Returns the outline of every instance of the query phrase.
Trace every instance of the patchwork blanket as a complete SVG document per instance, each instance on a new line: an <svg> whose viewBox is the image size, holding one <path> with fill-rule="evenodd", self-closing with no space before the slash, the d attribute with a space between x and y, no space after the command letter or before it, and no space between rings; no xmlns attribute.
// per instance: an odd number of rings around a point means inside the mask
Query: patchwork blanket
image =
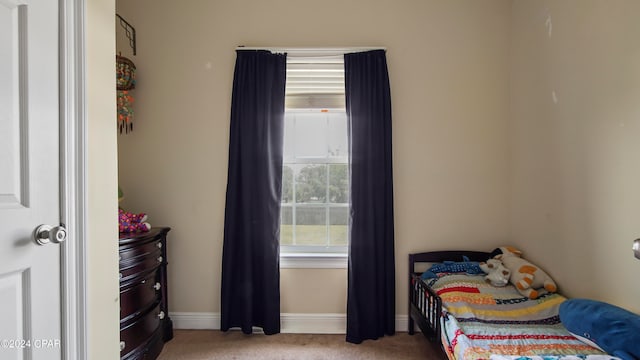
<svg viewBox="0 0 640 360"><path fill-rule="evenodd" d="M482 359L505 360L571 360L575 359L602 360L616 359L574 337L568 332L559 320L559 305L567 299L558 294L543 294L535 301L522 296L511 284L505 287L495 287L485 282L483 276L462 274L438 274L438 278L428 280L427 284L442 298L443 304L442 331L443 343L449 359L466 360Z"/></svg>

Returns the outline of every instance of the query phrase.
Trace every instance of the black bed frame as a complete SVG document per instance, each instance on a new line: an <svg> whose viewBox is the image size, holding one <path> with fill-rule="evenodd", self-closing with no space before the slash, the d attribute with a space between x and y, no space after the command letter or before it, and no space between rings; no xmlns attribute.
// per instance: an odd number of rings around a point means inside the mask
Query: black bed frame
<svg viewBox="0 0 640 360"><path fill-rule="evenodd" d="M453 261L463 261L463 256L468 257L470 261L476 261L480 262L485 261L490 258L490 253L474 251L435 251L433 252L428 252L409 254L409 287L408 331L410 335L414 335L414 324L417 324L425 336L432 341L440 341L441 324L440 319L442 312L442 300L421 278L421 273L416 272L415 265L418 263L433 263L442 262L446 260Z"/></svg>

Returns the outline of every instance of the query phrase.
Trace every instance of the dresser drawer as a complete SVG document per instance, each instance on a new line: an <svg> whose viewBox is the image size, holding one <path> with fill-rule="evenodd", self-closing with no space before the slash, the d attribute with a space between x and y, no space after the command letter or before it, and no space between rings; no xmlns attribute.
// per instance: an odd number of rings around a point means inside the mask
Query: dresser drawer
<svg viewBox="0 0 640 360"><path fill-rule="evenodd" d="M121 324L120 336L121 344L121 356L124 357L131 352L150 340L153 334L160 329L161 321L166 315L160 309L160 305L158 302L155 307L152 308L141 316L127 323Z"/></svg>
<svg viewBox="0 0 640 360"><path fill-rule="evenodd" d="M124 247L120 248L119 254L120 262L126 262L149 254L158 251L162 248L162 239L153 239L155 240L140 244L134 244Z"/></svg>
<svg viewBox="0 0 640 360"><path fill-rule="evenodd" d="M128 353L123 355L120 360L149 360L156 359L161 352L164 344L162 334L162 329L158 329L147 342L142 344Z"/></svg>
<svg viewBox="0 0 640 360"><path fill-rule="evenodd" d="M154 271L162 264L163 260L161 249L156 248L154 252L147 253L141 256L137 256L125 261L120 262L120 282L126 282L138 276L145 276L150 272Z"/></svg>
<svg viewBox="0 0 640 360"><path fill-rule="evenodd" d="M120 294L120 316L121 322L126 322L131 318L147 310L157 302L161 295L161 283L157 281L158 277L157 272L152 272L145 277L139 278L135 278L134 281L121 285Z"/></svg>

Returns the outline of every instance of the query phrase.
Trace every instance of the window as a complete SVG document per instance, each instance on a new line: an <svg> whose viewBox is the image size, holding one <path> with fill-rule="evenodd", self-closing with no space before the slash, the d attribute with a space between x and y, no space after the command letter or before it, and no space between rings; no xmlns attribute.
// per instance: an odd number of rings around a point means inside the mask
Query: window
<svg viewBox="0 0 640 360"><path fill-rule="evenodd" d="M309 259L337 260L340 265L336 264L318 267L345 267L349 233L349 191L347 120L344 104L344 70L342 56L312 58L290 57L287 66L286 109L285 118L280 240L282 259L295 259L304 261L309 268Z"/></svg>

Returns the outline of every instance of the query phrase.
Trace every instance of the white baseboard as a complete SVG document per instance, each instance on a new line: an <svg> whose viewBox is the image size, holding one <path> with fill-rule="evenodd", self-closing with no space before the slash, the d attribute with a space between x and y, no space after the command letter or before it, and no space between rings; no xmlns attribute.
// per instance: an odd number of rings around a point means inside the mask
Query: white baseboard
<svg viewBox="0 0 640 360"><path fill-rule="evenodd" d="M324 313L283 313L281 316L281 333L337 334L346 334L346 314ZM220 313L186 312L172 312L170 315L175 329L199 329L220 330ZM407 315L396 315L395 324L397 332L406 332L408 327L408 319Z"/></svg>
<svg viewBox="0 0 640 360"><path fill-rule="evenodd" d="M179 329L216 330L220 330L220 313L188 312L170 312L169 315L173 322L174 329Z"/></svg>

